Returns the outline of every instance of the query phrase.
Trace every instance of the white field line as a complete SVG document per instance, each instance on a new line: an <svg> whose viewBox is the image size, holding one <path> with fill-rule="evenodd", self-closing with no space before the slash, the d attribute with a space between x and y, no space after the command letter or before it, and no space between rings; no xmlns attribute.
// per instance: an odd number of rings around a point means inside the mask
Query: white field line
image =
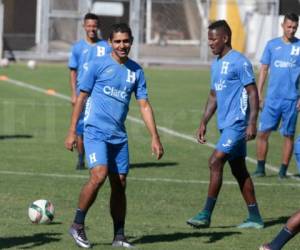
<svg viewBox="0 0 300 250"><path fill-rule="evenodd" d="M13 84L17 86L26 88L38 92L48 95L54 96L58 98L70 101L70 97L66 95L55 92L50 94L47 90L30 84L16 80L10 78L3 80L6 82ZM196 143L197 143L197 140L193 137L189 135L184 134L161 126L157 126L158 130L166 134L183 139ZM144 124L142 120L129 115L128 114L127 119L135 123L140 124ZM266 164L266 168L272 171L277 173L278 172L278 168L269 164ZM256 164L256 159L247 156L246 160L251 163ZM211 143L207 142L205 145L208 147L213 148L215 147L215 145ZM299 178L295 177L289 172L287 173L290 177L291 178L299 181Z"/></svg>
<svg viewBox="0 0 300 250"><path fill-rule="evenodd" d="M76 179L87 179L88 177L87 175L69 174L62 174L44 173L28 172L14 171L10 171L0 170L0 175L13 175L39 177L51 178ZM128 176L127 179L132 181L153 182L169 183L188 184L199 184L208 185L210 181L196 180L184 180L180 179L160 178L148 178L136 177L132 177ZM269 187L278 186L282 187L283 186L300 187L300 183L292 183L284 182L285 181L278 183L255 183L255 186L262 186ZM237 185L237 182L233 181L223 181L224 186L225 185Z"/></svg>

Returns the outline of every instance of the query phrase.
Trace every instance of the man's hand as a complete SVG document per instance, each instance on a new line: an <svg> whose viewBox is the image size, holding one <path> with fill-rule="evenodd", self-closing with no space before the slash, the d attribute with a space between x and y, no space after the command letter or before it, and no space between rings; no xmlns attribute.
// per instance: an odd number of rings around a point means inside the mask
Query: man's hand
<svg viewBox="0 0 300 250"><path fill-rule="evenodd" d="M151 146L152 150L152 154L155 154L157 159L157 160L161 159L164 153L164 150L159 138L160 137L153 137L152 140Z"/></svg>
<svg viewBox="0 0 300 250"><path fill-rule="evenodd" d="M206 132L206 126L205 124L201 122L201 123L198 129L197 130L196 134L196 138L198 142L198 143L202 144L205 144L206 142L205 136Z"/></svg>
<svg viewBox="0 0 300 250"><path fill-rule="evenodd" d="M256 124L249 124L246 130L246 139L247 141L255 139L257 132Z"/></svg>
<svg viewBox="0 0 300 250"><path fill-rule="evenodd" d="M71 151L73 151L74 148L76 148L76 143L77 137L75 132L69 132L66 138L65 139L65 143L64 141L65 147L65 148Z"/></svg>

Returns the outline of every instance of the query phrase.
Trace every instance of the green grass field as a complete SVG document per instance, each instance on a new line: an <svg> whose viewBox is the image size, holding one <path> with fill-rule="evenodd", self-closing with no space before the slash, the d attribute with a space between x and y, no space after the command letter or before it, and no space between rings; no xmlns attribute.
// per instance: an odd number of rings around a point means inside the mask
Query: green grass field
<svg viewBox="0 0 300 250"><path fill-rule="evenodd" d="M259 245L271 239L283 225L289 216L300 207L300 203L297 198L300 190L300 182L295 178L279 181L276 172L269 170L267 178L255 179L256 192L262 214L265 220L266 228L262 230L241 230L234 227L247 217L247 211L238 189L227 165L224 172L224 182L212 220L211 228L205 229L194 229L186 225L185 221L201 209L206 196L209 175L207 161L212 149L208 146L196 144L191 139L194 135L205 104L209 85L209 74L207 70L159 69L146 69L151 104L154 108L157 124L161 127L160 134L165 150L165 157L158 162L151 154L148 133L144 126L131 120L127 120L131 159L131 169L128 181L128 209L126 225L126 233L130 242L134 243L138 249L178 249L214 249L218 250L249 249L258 249ZM73 218L81 185L87 180L88 171L75 171L76 154L65 151L63 143L69 125L71 104L64 98L44 94L33 89L25 88L1 79L0 84L0 153L1 157L0 170L0 249L77 249L67 232ZM23 65L13 65L0 71L0 75L44 89L53 89L58 93L69 96L68 71L65 65L45 64L40 66L35 70L29 70ZM87 234L95 249L109 249L112 238L112 225L108 206L109 186L107 182L99 194L97 200L87 216ZM42 198L51 200L55 204L56 212L54 223L48 225L34 225L30 223L27 214L27 208L32 201ZM281 138L277 132L271 136L268 163L277 168L280 164ZM210 123L207 138L210 143L215 143L218 137L214 118ZM284 249L299 249L300 237L295 237ZM133 97L130 113L130 117L139 118L138 108ZM255 159L255 141L249 143L248 156ZM293 174L298 173L293 159L289 171ZM248 161L248 170L254 172L255 165Z"/></svg>

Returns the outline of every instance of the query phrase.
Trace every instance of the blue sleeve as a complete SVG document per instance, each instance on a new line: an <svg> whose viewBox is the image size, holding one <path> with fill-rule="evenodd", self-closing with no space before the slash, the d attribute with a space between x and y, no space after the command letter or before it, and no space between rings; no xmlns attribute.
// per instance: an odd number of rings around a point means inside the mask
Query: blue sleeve
<svg viewBox="0 0 300 250"><path fill-rule="evenodd" d="M271 61L271 53L270 42L268 42L264 50L260 61L261 63L262 64L269 65Z"/></svg>
<svg viewBox="0 0 300 250"><path fill-rule="evenodd" d="M135 92L135 96L137 100L142 99L148 99L147 88L143 70L141 70L137 80L137 84Z"/></svg>
<svg viewBox="0 0 300 250"><path fill-rule="evenodd" d="M87 92L87 93L91 93L96 81L96 77L98 68L96 63L92 61L91 61L89 66L85 72L84 72L83 76L80 81L79 84L80 88L79 86L80 91Z"/></svg>
<svg viewBox="0 0 300 250"><path fill-rule="evenodd" d="M78 67L78 52L76 44L75 46L74 44L71 50L71 52L68 63L68 67L71 69L77 69Z"/></svg>
<svg viewBox="0 0 300 250"><path fill-rule="evenodd" d="M245 86L251 83L255 83L255 78L252 65L249 61L244 58L237 64L238 69L238 73L241 83Z"/></svg>

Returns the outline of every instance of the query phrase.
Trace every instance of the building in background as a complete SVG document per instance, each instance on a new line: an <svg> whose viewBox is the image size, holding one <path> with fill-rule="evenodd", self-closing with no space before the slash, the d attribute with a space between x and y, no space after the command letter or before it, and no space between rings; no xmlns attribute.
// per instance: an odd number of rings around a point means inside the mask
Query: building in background
<svg viewBox="0 0 300 250"><path fill-rule="evenodd" d="M199 65L209 63L211 55L207 46L207 26L210 21L222 18L227 20L233 29L233 46L246 54L252 59L254 63L258 61L266 41L280 34L281 15L291 11L300 11L299 0L268 0L264 1L258 0L0 0L0 34L2 38L0 45L3 49L3 56L12 59L66 60L72 43L85 35L82 26L82 16L89 11L94 12L100 17L102 34L103 38L107 38L110 26L116 22L128 22L132 27L135 39L131 54L134 59L145 64L162 64Z"/></svg>

